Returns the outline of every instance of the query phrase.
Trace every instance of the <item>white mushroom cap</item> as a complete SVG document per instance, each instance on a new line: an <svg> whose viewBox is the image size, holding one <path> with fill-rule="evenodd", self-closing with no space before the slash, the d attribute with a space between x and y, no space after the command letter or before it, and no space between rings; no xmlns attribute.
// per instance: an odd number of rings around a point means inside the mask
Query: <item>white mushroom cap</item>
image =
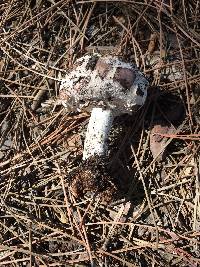
<svg viewBox="0 0 200 267"><path fill-rule="evenodd" d="M71 110L77 111L89 106L89 108L98 107L109 109L116 112L116 114L127 113L131 113L135 108L144 104L147 94L148 81L140 71L132 64L123 62L116 57L110 56L105 56L103 57L98 54L86 55L77 60L72 71L68 73L61 83L60 90L60 97L62 104Z"/></svg>

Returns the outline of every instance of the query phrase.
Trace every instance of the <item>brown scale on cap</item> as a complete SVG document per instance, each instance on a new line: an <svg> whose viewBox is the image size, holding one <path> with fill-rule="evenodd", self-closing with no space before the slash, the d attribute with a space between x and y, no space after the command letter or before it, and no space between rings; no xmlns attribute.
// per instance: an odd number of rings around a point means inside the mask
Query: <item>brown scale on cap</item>
<svg viewBox="0 0 200 267"><path fill-rule="evenodd" d="M130 89L135 79L135 75L136 76L133 70L129 69L119 68L117 68L114 78L114 80L118 82L126 89Z"/></svg>
<svg viewBox="0 0 200 267"><path fill-rule="evenodd" d="M110 68L109 64L108 64L105 62L100 58L101 59L98 59L97 63L95 68L101 78L104 79L105 77L108 73Z"/></svg>
<svg viewBox="0 0 200 267"><path fill-rule="evenodd" d="M117 82L126 90L130 89L135 79L135 74L133 70L125 68L118 67L115 72L113 79L113 81L115 81ZM98 73L99 76L103 79L105 79L109 72L113 66L107 63L106 63L104 58L99 58L96 65L95 69Z"/></svg>

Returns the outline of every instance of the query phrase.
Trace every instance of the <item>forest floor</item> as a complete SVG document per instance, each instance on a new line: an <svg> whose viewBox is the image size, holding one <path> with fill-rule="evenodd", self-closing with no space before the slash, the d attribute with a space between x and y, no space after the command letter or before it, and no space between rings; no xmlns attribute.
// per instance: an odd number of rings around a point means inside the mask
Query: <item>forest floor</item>
<svg viewBox="0 0 200 267"><path fill-rule="evenodd" d="M151 266L196 267L200 265L200 92L200 1L168 0L119 1L13 0L1 0L0 9L0 266L127 266L142 267ZM112 181L108 188L104 184L99 191L89 185L87 173L82 172L88 165L82 159L84 136L90 114L86 112L71 112L61 105L54 105L59 98L59 89L61 80L72 67L77 58L96 52L105 55L112 55L136 65L149 81L148 95L144 106L132 115L123 115L115 120L109 139L109 157L105 167ZM85 189L74 193L74 182L77 178Z"/></svg>

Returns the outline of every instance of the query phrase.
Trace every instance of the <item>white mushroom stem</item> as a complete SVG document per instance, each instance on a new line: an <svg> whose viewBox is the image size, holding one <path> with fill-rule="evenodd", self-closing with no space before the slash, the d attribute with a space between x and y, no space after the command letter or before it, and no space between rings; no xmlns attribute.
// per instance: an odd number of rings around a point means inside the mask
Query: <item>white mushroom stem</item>
<svg viewBox="0 0 200 267"><path fill-rule="evenodd" d="M93 108L91 114L87 130L84 144L83 159L84 160L85 160L91 156L95 155L102 156L107 154L107 148L108 150L107 142L109 133L113 123L114 115L112 110L104 110L101 108Z"/></svg>

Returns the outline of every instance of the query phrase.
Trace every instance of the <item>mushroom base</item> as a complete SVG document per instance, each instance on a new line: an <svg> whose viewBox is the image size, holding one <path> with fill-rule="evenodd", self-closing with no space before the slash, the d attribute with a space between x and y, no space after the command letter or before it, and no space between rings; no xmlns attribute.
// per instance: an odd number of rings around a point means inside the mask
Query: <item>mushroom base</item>
<svg viewBox="0 0 200 267"><path fill-rule="evenodd" d="M112 176L108 167L107 168L108 157L103 157L93 156L81 163L81 165L76 169L72 171L68 177L71 188L73 195L77 198L82 198L86 194L99 194L103 200L103 201L108 202L113 201L117 195L117 189L114 183Z"/></svg>

